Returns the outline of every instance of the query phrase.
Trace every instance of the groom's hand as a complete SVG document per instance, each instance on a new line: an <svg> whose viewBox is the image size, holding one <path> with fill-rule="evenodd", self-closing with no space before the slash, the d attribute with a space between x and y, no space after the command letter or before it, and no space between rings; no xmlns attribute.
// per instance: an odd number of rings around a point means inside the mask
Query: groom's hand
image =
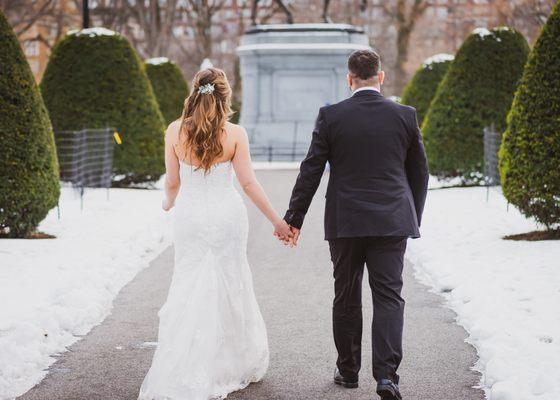
<svg viewBox="0 0 560 400"><path fill-rule="evenodd" d="M273 235L275 236L286 245L293 246L293 234L289 225L288 225L284 220L280 219L274 223L274 230Z"/></svg>
<svg viewBox="0 0 560 400"><path fill-rule="evenodd" d="M297 246L297 242L299 238L300 234L300 229L298 229L292 226L290 226L290 229L293 235L292 239L291 237L291 241L292 241L294 246Z"/></svg>

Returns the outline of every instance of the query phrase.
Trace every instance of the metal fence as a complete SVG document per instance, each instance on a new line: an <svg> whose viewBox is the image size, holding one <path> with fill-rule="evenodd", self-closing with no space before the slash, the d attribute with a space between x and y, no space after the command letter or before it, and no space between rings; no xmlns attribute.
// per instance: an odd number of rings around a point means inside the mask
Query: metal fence
<svg viewBox="0 0 560 400"><path fill-rule="evenodd" d="M275 161L301 161L306 156L308 149L308 145L298 144L294 143L293 145L252 145L250 150L252 159L256 161L266 161L270 162Z"/></svg>
<svg viewBox="0 0 560 400"><path fill-rule="evenodd" d="M500 180L498 160L498 153L501 143L501 134L495 130L495 126L493 124L489 127L484 128L484 137L483 141L484 145L484 178L487 186L496 186L500 184Z"/></svg>
<svg viewBox="0 0 560 400"><path fill-rule="evenodd" d="M114 146L118 136L114 128L109 127L101 129L85 129L77 131L55 131L55 140L59 164L61 181L71 183L80 193L80 205L83 210L83 198L85 188L110 188L112 180L113 158ZM107 189L107 198L110 193ZM58 212L60 219L60 206Z"/></svg>
<svg viewBox="0 0 560 400"><path fill-rule="evenodd" d="M115 141L114 136L115 128L105 128L101 129L85 129L78 131L55 131L55 138L60 169L60 180L72 183L73 186L80 188L110 188L112 179L113 153Z"/></svg>

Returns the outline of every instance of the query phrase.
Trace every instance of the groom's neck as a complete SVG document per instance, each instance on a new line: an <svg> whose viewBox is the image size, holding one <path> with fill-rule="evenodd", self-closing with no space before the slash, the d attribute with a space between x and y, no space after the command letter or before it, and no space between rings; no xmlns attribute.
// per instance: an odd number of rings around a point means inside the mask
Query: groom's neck
<svg viewBox="0 0 560 400"><path fill-rule="evenodd" d="M376 77L371 77L373 78L363 80L361 79L352 79L351 84L351 88L353 92L359 89L369 87L374 88L379 91L380 91L380 80Z"/></svg>
<svg viewBox="0 0 560 400"><path fill-rule="evenodd" d="M379 83L371 83L371 84L353 85L351 88L352 92L354 92L359 89L366 88L374 88L378 91L380 92L380 87Z"/></svg>

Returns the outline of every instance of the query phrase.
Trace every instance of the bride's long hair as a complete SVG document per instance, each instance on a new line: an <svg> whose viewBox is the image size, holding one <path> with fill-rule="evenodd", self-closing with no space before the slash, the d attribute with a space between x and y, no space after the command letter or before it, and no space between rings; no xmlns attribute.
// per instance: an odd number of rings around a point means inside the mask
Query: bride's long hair
<svg viewBox="0 0 560 400"><path fill-rule="evenodd" d="M222 136L226 123L232 114L231 103L232 91L225 73L221 70L216 68L210 68L199 71L195 76L192 83L192 91L185 101L181 121L181 131L185 133L185 155L194 155L198 161L199 167L208 172L216 160L223 155Z"/></svg>

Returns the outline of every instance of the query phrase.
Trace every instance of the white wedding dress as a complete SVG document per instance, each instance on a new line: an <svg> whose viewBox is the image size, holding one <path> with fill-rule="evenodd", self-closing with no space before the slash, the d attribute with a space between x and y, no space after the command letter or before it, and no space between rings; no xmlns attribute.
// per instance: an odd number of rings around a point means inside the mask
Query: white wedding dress
<svg viewBox="0 0 560 400"><path fill-rule="evenodd" d="M247 212L241 197L233 185L233 175L231 162L217 164L208 172L180 162L181 187L174 209L174 232L175 262L173 276L166 302L158 313L160 320L157 346L150 369L141 386L139 400L196 400L223 399L229 394L261 379L268 368L269 356L266 329L253 290L252 275L248 264L246 251L248 230Z"/></svg>

